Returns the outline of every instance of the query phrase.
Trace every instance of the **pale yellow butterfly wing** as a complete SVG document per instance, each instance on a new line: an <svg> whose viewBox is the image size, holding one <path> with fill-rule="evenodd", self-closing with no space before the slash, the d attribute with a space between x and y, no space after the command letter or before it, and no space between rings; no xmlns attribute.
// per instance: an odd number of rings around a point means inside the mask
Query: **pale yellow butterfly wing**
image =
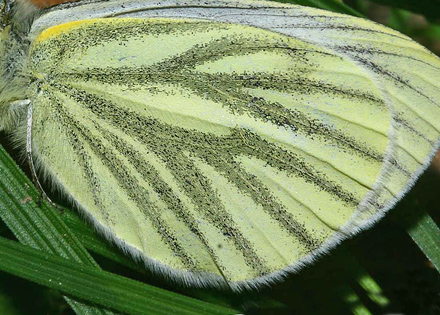
<svg viewBox="0 0 440 315"><path fill-rule="evenodd" d="M143 1L124 1L98 2L69 4L50 11L34 22L30 36L33 41L25 69L32 80L27 92L33 108L33 147L37 165L73 199L109 237L159 271L190 284L221 284L226 280L235 288L254 286L275 280L288 270L297 269L347 236L372 223L396 202L426 166L439 138L439 90L435 78L439 73L439 59L400 33L360 19L308 8L256 1L165 1L160 4ZM83 19L108 17L116 15L125 19Z"/></svg>

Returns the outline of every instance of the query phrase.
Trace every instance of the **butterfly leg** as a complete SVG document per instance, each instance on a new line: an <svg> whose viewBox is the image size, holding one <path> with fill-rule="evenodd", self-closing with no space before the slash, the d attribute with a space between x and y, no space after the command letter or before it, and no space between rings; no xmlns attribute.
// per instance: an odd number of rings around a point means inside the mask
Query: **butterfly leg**
<svg viewBox="0 0 440 315"><path fill-rule="evenodd" d="M39 193L38 205L41 206L43 198L44 199L57 209L61 208L55 204L48 196L43 189L41 184L38 179L36 172L35 167L32 156L32 133L33 111L32 102L27 102L28 107L27 116L27 125L26 152L28 161L32 176L32 180L34 184L38 189Z"/></svg>

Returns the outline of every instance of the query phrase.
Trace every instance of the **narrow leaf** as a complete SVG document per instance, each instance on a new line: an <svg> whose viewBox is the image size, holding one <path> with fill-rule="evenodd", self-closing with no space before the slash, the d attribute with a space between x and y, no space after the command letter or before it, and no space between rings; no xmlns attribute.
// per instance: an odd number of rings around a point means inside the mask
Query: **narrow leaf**
<svg viewBox="0 0 440 315"><path fill-rule="evenodd" d="M416 200L413 200L413 212L405 211L394 215L398 218L398 222L403 225L410 236L437 270L440 273L440 229L428 213L417 204Z"/></svg>
<svg viewBox="0 0 440 315"><path fill-rule="evenodd" d="M129 314L226 314L233 314L238 312L227 308L203 302L161 289L156 288L82 264L40 251L0 237L0 269L20 277L30 280L84 300L110 307Z"/></svg>

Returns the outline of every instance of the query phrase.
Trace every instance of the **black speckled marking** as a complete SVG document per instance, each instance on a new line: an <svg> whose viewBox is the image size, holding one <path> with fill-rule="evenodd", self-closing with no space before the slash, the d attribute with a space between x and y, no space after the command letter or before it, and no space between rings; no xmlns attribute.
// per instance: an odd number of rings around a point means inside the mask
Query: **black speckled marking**
<svg viewBox="0 0 440 315"><path fill-rule="evenodd" d="M62 71L63 62L79 52L87 52L87 47L101 45L110 40L118 40L122 50L127 39L145 34L156 35L206 32L216 30L226 30L231 27L227 23L195 22L184 21L173 23L141 23L128 20L112 25L91 24L40 42L31 53L33 64L47 64L44 74L35 81L46 92L54 90L77 103L85 115L84 121L77 120L74 113L52 95L54 101L47 110L52 111L67 133L69 141L79 158L97 206L103 211L99 198L99 186L89 154L96 155L116 179L123 190L152 223L164 241L180 260L187 270L200 271L198 261L187 252L172 229L161 216L160 209L151 202L147 191L127 168L122 156L151 187L161 200L188 228L202 242L220 270L224 268L217 256L220 246L211 243L195 218L155 167L143 158L139 150L143 149L156 155L174 177L180 190L190 199L196 212L219 231L225 241L239 251L255 278L272 272L267 262L259 253L252 240L247 238L226 208L216 187L197 166L196 161L203 161L231 183L239 194L247 196L276 222L282 230L298 240L308 253L321 246L326 239L300 222L261 180L249 172L237 161L239 157L254 158L279 171L313 185L318 191L325 192L344 207L354 210L361 200L320 171L306 158L288 150L250 130L237 126L229 128L230 134L218 135L185 128L163 122L146 113L140 114L98 95L92 88L79 88L76 82L86 82L122 86L131 91L150 86L166 85L172 85L208 101L214 101L234 115L245 115L257 121L285 128L357 156L372 163L382 163L383 155L324 121L301 112L250 94L247 89L259 89L306 95L327 95L363 102L369 106L385 107L383 101L365 92L310 79L307 75L317 67L309 60L310 54L322 54L329 58L341 58L322 51L290 47L278 34L276 40L268 36L245 35L235 34L194 46L186 51L158 62L151 66L90 68L84 71ZM259 52L268 52L289 57L295 62L305 65L289 72L204 73L196 70L197 66L232 56L247 56ZM105 128L107 124L119 130L142 146L137 148ZM89 153L76 142L78 138L90 148Z"/></svg>
<svg viewBox="0 0 440 315"><path fill-rule="evenodd" d="M199 270L196 261L185 253L173 232L161 218L159 213L161 209L155 209L150 201L148 192L142 188L134 177L130 175L113 152L107 147L103 143L99 138L93 136L92 131L82 124L82 123L70 116L68 110L60 101L53 97L56 106L54 108L57 112L57 118L64 122L65 128L70 142L77 154L90 185L90 190L93 194L96 206L98 206L103 214L109 226L111 226L108 216L99 198L100 186L95 173L90 157L85 151L82 143L86 143L92 150L94 154L100 157L100 159L117 179L122 189L126 190L128 196L132 196L132 200L136 203L139 209L144 209L144 213L150 220L165 242L170 248L180 259L184 266L191 271L195 271Z"/></svg>

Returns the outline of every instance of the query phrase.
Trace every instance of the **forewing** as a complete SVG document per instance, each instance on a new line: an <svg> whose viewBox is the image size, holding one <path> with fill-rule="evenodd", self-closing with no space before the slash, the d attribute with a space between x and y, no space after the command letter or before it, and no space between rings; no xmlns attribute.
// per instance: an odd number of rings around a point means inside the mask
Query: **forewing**
<svg viewBox="0 0 440 315"><path fill-rule="evenodd" d="M37 158L43 167L109 236L156 268L192 283L228 281L244 285L274 279L283 270L297 268L359 227L369 224L393 203L414 180L436 144L439 126L433 117L438 114L437 95L430 75L437 73L438 61L425 50L402 35L371 23L322 11L262 2L214 2L205 7L194 2L191 11L179 2L160 10L138 0L130 4L144 7L127 14L175 18L91 20L55 26L40 34L33 45L29 59L30 72L38 79L33 85L34 122L33 141ZM62 9L44 23L45 16L36 22L35 30L51 24ZM109 1L93 13L105 15L117 1ZM412 75L414 64L424 68L422 72Z"/></svg>

